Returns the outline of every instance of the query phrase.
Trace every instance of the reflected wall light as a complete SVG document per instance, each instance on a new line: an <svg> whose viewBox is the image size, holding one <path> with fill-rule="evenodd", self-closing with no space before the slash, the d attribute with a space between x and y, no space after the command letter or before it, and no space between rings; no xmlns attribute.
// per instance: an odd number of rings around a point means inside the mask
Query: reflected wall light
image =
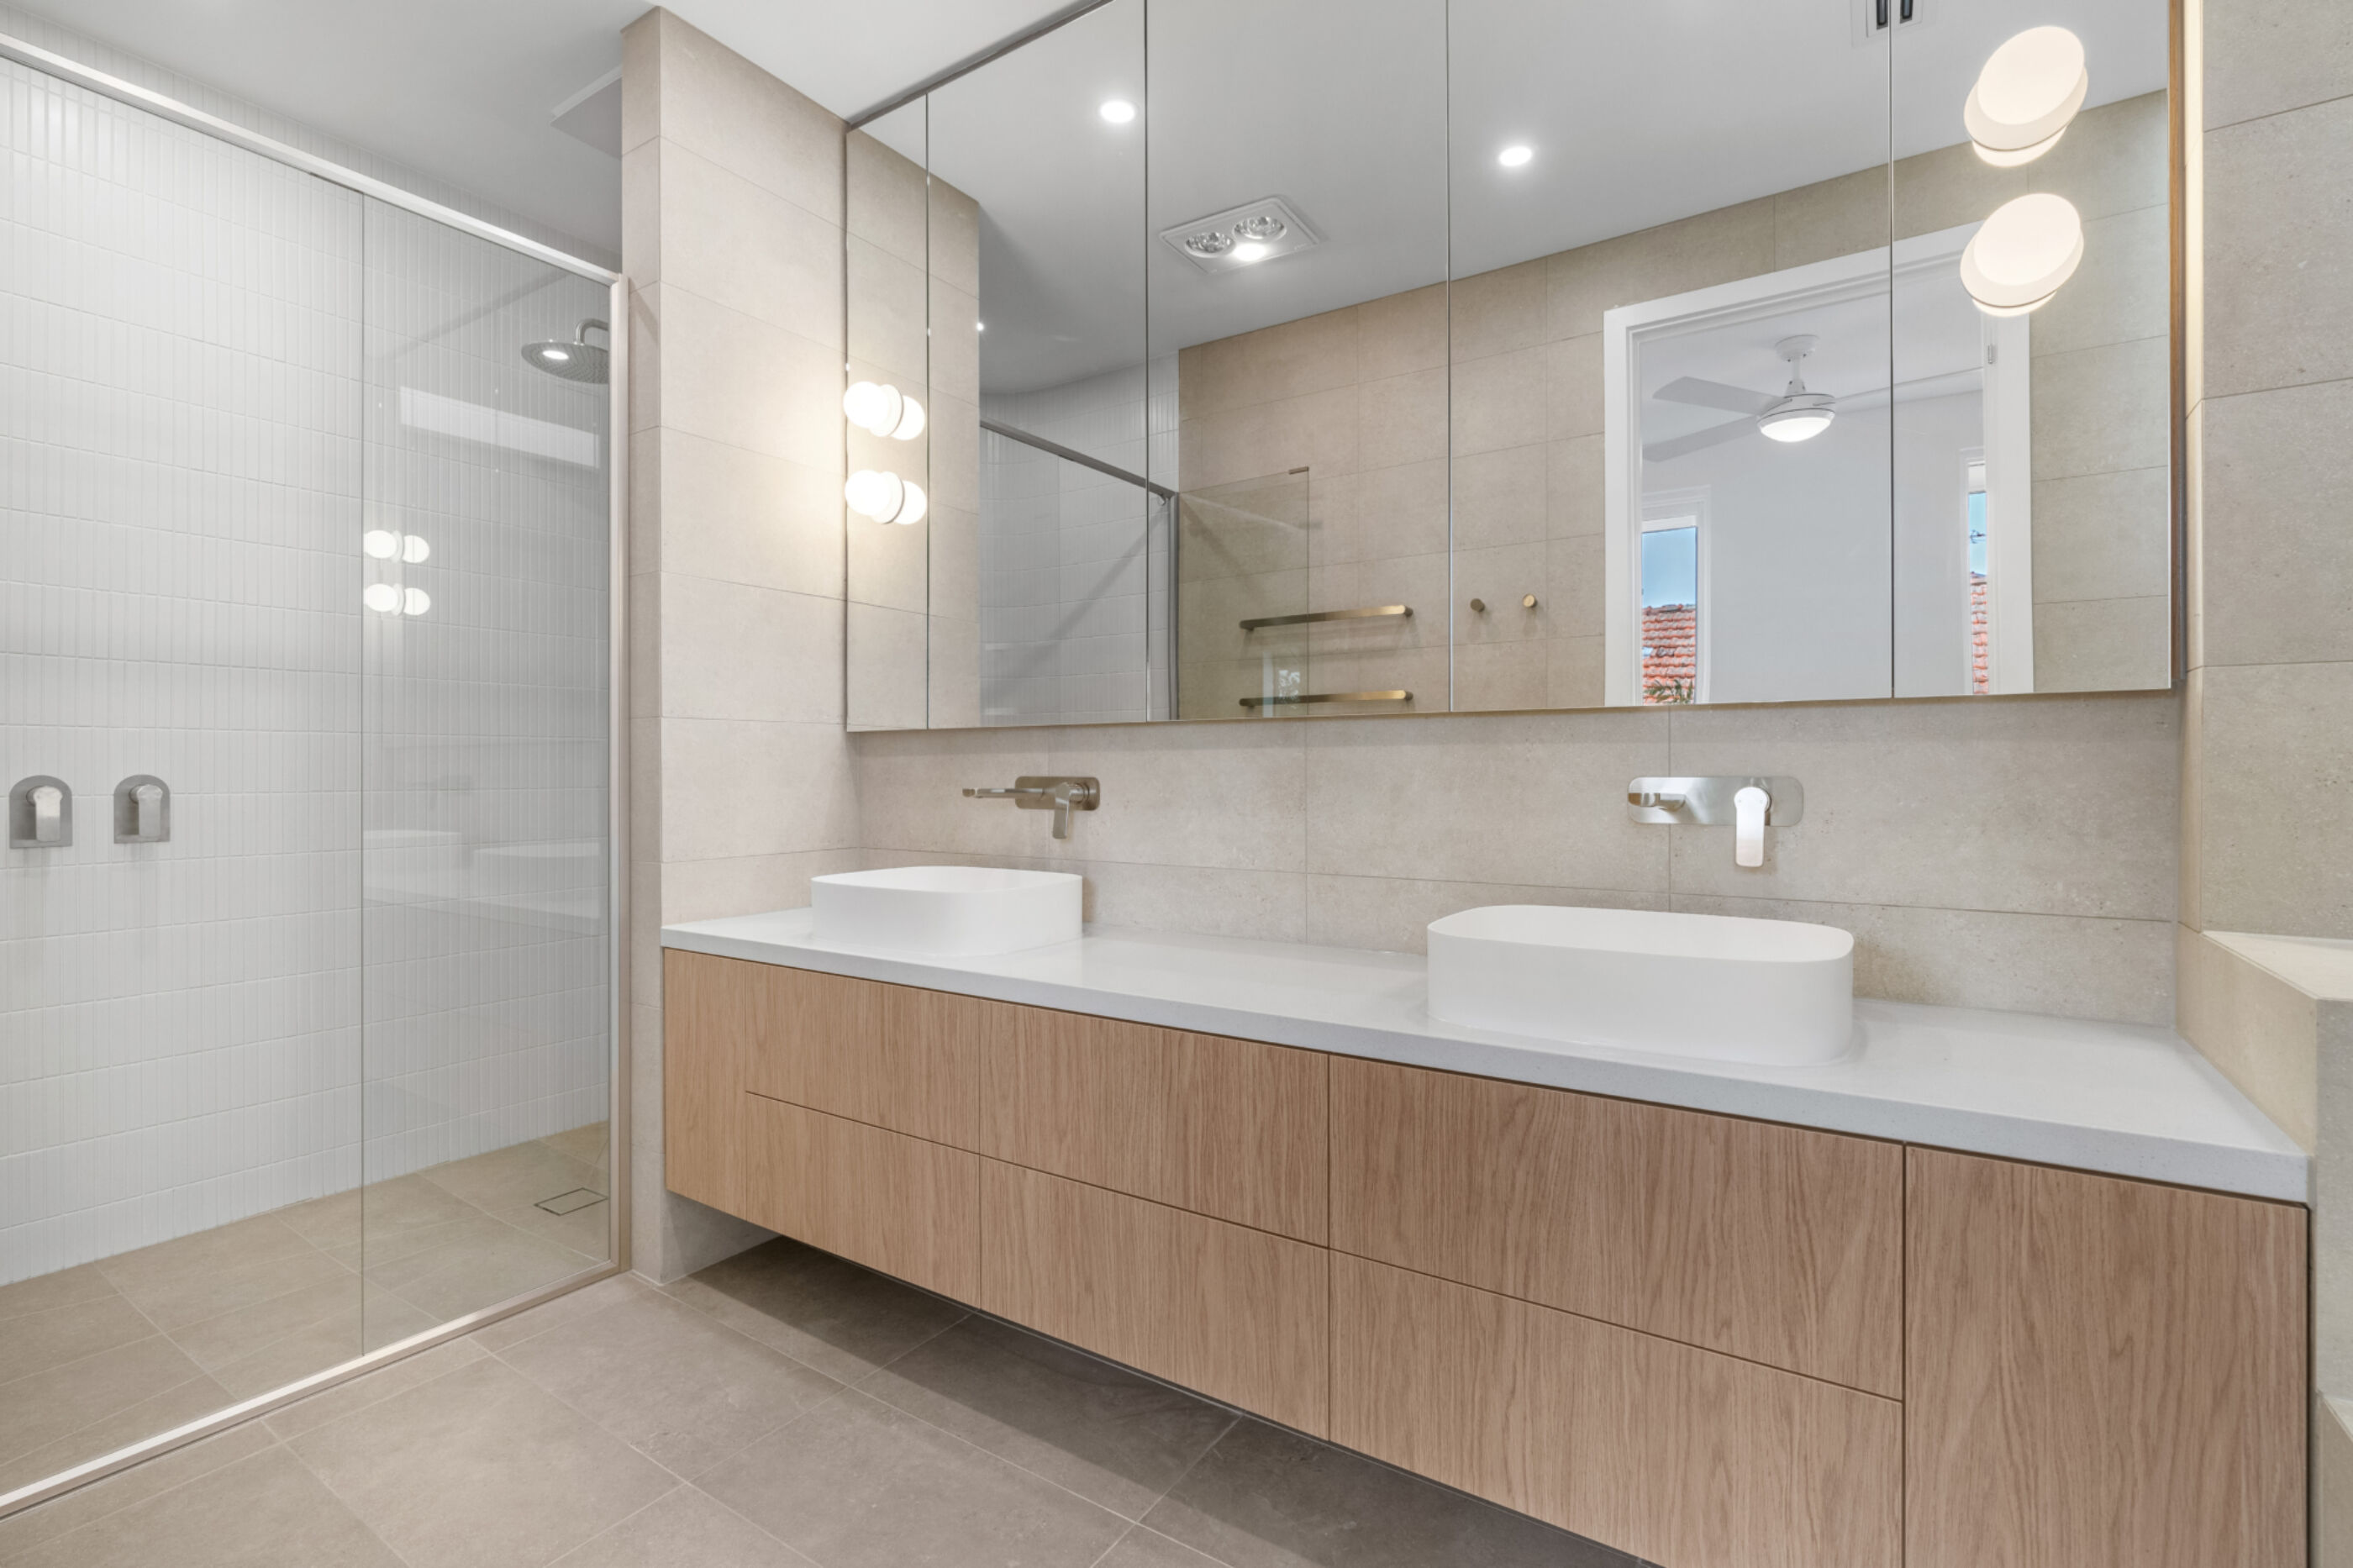
<svg viewBox="0 0 2353 1568"><path fill-rule="evenodd" d="M919 401L900 392L894 385L861 381L853 383L843 394L843 412L851 424L878 436L910 441L921 434L926 425L924 411Z"/></svg>
<svg viewBox="0 0 2353 1568"><path fill-rule="evenodd" d="M2032 161L2054 145L2085 100L2089 88L2084 47L2077 36L2064 27L2047 26L2028 29L2009 38L1989 58L1965 103L1964 120L1978 155L1990 164L2011 168Z"/></svg>
<svg viewBox="0 0 2353 1568"><path fill-rule="evenodd" d="M389 559L399 552L401 536L390 531L378 529L367 531L363 536L363 547L365 554L376 559Z"/></svg>
<svg viewBox="0 0 2353 1568"><path fill-rule="evenodd" d="M2007 202L1988 217L1963 250L1958 270L1965 288L1984 313L2001 317L2024 315L2046 302L2073 274L2084 253L2082 224L2076 209L2062 196L2039 192Z"/></svg>
<svg viewBox="0 0 2353 1568"><path fill-rule="evenodd" d="M1114 98L1103 101L1099 107L1099 115L1107 122L1117 125L1132 122L1137 116L1136 105L1127 100Z"/></svg>
<svg viewBox="0 0 2353 1568"><path fill-rule="evenodd" d="M402 608L405 615L411 616L421 616L430 609L431 600L424 589L409 587L404 591Z"/></svg>
<svg viewBox="0 0 2353 1568"><path fill-rule="evenodd" d="M910 525L922 521L928 510L927 497L920 485L887 471L862 469L851 475L844 488L845 500L852 511L877 522Z"/></svg>
<svg viewBox="0 0 2353 1568"><path fill-rule="evenodd" d="M401 592L397 584L378 582L368 585L364 592L364 603L368 609L384 614L397 614L401 605Z"/></svg>
<svg viewBox="0 0 2353 1568"><path fill-rule="evenodd" d="M1517 168L1529 163L1533 157L1533 148L1524 144L1514 144L1503 149L1497 155L1499 164L1507 168Z"/></svg>

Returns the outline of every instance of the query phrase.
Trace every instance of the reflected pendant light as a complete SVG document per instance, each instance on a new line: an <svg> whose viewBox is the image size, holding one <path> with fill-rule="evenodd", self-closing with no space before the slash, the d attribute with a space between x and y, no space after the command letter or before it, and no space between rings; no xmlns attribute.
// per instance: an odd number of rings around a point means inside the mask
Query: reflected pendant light
<svg viewBox="0 0 2353 1568"><path fill-rule="evenodd" d="M2089 89L2084 51L2079 37L2065 27L2047 26L2028 29L2009 38L1989 58L1965 103L1964 120L1978 155L1988 163L2009 168L2031 162L2053 146L2084 102Z"/></svg>
<svg viewBox="0 0 2353 1568"><path fill-rule="evenodd" d="M1979 309L1989 316L2024 315L2046 302L2074 272L2084 252L2081 217L2069 201L2051 193L2036 193L2006 203L1989 216L1965 247L1958 266L1962 283Z"/></svg>

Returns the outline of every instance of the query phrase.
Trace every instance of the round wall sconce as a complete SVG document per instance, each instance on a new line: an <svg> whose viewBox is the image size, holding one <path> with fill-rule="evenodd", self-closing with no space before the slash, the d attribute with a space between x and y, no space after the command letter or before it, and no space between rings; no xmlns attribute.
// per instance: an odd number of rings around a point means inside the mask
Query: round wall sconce
<svg viewBox="0 0 2353 1568"><path fill-rule="evenodd" d="M925 414L920 402L901 393L894 385L861 381L851 384L843 395L843 412L850 423L877 436L909 441L921 434L925 425Z"/></svg>
<svg viewBox="0 0 2353 1568"><path fill-rule="evenodd" d="M396 556L408 563L419 563L428 559L431 552L429 542L420 536L397 534L390 530L369 530L363 537L363 548L365 554L375 559L389 560Z"/></svg>
<svg viewBox="0 0 2353 1568"><path fill-rule="evenodd" d="M2047 26L2029 29L2009 38L1989 58L1965 103L1964 119L1978 155L1989 164L2009 168L2031 162L2053 146L2084 102L2089 89L2084 51L2079 37L2064 27Z"/></svg>
<svg viewBox="0 0 2353 1568"><path fill-rule="evenodd" d="M892 472L863 469L853 474L844 486L845 500L851 510L876 522L911 525L921 521L927 513L927 498L922 487Z"/></svg>
<svg viewBox="0 0 2353 1568"><path fill-rule="evenodd" d="M364 603L369 610L382 614L398 614L402 600L401 591L396 584L382 582L369 584L363 593Z"/></svg>
<svg viewBox="0 0 2353 1568"><path fill-rule="evenodd" d="M1963 251L1958 268L1964 287L1983 312L1999 317L2024 315L2044 304L2072 276L2083 258L2084 242L2080 216L2071 203L2057 195L2038 192L2006 203L1987 218Z"/></svg>

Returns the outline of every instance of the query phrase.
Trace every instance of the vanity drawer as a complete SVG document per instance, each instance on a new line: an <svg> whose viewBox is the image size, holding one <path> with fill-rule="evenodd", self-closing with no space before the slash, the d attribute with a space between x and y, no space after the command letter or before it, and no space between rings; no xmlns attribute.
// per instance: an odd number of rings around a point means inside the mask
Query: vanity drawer
<svg viewBox="0 0 2353 1568"><path fill-rule="evenodd" d="M665 1184L669 1189L724 1212L742 1215L748 1198L742 1181L744 1154L744 1073L752 1052L755 1000L773 970L769 965L673 950L663 954L662 1120Z"/></svg>
<svg viewBox="0 0 2353 1568"><path fill-rule="evenodd" d="M988 1311L1312 1434L1324 1433L1328 1409L1329 1253L1325 1249L1050 1175L986 1160L981 1162L982 1290L976 1303Z"/></svg>
<svg viewBox="0 0 2353 1568"><path fill-rule="evenodd" d="M1303 1240L1323 1243L1327 1236L1328 1060L1322 1053L1037 1008L1004 1007L996 1017L983 1070L980 1150L994 1158Z"/></svg>
<svg viewBox="0 0 2353 1568"><path fill-rule="evenodd" d="M1333 1246L1349 1253L1891 1397L1902 1393L1903 1168L1900 1144L1355 1058L1333 1060Z"/></svg>
<svg viewBox="0 0 2353 1568"><path fill-rule="evenodd" d="M991 1013L1013 1010L969 997L782 967L754 965L765 974L749 1001L754 1012L743 1086L765 1096L954 1146L974 1148L977 1131L979 1067L984 1024Z"/></svg>
<svg viewBox="0 0 2353 1568"><path fill-rule="evenodd" d="M977 1155L754 1094L745 1094L745 1206L734 1212L772 1230L959 1300L974 1300L980 1283Z"/></svg>
<svg viewBox="0 0 2353 1568"><path fill-rule="evenodd" d="M1911 1151L1906 1518L1910 1568L1958 1568L1993 1563L2088 1568L2301 1568L2306 1553L2306 1214L2303 1207L1917 1147Z"/></svg>
<svg viewBox="0 0 2353 1568"><path fill-rule="evenodd" d="M1901 1553L1902 1413L1897 1402L1335 1252L1333 1264L1332 1440L1672 1568L1894 1568Z"/></svg>

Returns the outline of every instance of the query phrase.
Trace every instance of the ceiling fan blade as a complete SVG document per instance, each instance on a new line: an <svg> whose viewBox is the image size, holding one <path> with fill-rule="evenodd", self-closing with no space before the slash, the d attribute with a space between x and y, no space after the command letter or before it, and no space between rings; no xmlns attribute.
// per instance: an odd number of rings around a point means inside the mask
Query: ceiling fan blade
<svg viewBox="0 0 2353 1568"><path fill-rule="evenodd" d="M1779 400L1777 396L1699 378L1683 377L1665 384L1652 395L1662 400L1719 409L1755 416L1763 413Z"/></svg>
<svg viewBox="0 0 2353 1568"><path fill-rule="evenodd" d="M1666 461L1753 434L1757 428L1753 422L1745 419L1729 422L1679 437L1644 445L1641 455L1646 461Z"/></svg>

